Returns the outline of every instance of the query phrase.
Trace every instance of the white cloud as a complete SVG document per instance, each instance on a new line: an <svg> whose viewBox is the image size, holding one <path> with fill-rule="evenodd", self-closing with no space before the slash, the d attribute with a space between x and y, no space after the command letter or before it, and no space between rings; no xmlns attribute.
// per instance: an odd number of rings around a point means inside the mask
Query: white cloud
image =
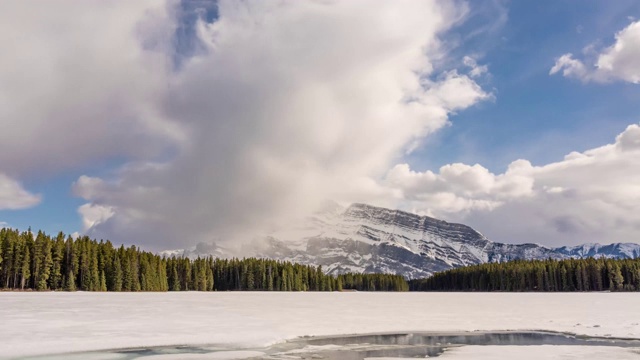
<svg viewBox="0 0 640 360"><path fill-rule="evenodd" d="M89 203L81 205L78 209L78 212L82 218L83 224L83 230L86 231L93 227L105 222L115 214L114 209L108 206L97 205ZM77 238L77 234L75 233L75 237Z"/></svg>
<svg viewBox="0 0 640 360"><path fill-rule="evenodd" d="M638 65L640 62L640 20L632 23L615 35L615 43L609 47L596 54L592 65L585 65L585 61L574 58L572 54L568 53L563 55L557 59L555 64L550 71L551 75L562 72L563 76L576 78L585 81L593 81L602 82L619 80L637 84L640 83L640 68Z"/></svg>
<svg viewBox="0 0 640 360"><path fill-rule="evenodd" d="M611 145L567 155L563 161L538 167L518 159L502 174L493 173L481 165L449 164L435 171L414 172L406 163L391 167L426 136L447 124L449 115L492 97L473 80L488 71L472 57L461 59L468 72L435 70L433 62L448 57L438 38L463 17L450 3L403 1L386 2L354 1L336 2L220 1L218 22L197 25L203 50L176 69L172 66L171 34L178 21L170 3L147 0L109 6L78 0L55 2L0 2L0 40L13 54L0 57L0 117L4 120L0 134L0 168L13 176L65 169L90 162L100 164L117 157L128 162L115 173L102 177L81 176L73 185L74 194L88 201L77 210L83 220L84 234L158 248L210 239L213 235L243 237L242 229L252 230L308 211L329 197L341 202L362 201L468 222L494 239L513 242L574 243L589 241L635 241L640 230L636 220L640 193L640 126L629 126ZM550 71L588 81L621 80L638 83L638 21L619 32L613 45L594 54L590 63L565 53ZM28 192L16 180L0 174L0 209L17 209L36 205L41 197Z"/></svg>
<svg viewBox="0 0 640 360"><path fill-rule="evenodd" d="M373 180L383 175L395 161L427 135L447 124L447 115L491 97L468 76L453 71L442 73L433 68L431 59L446 57L437 37L460 19L461 15L451 3L403 1L385 2L356 1L340 2L299 1L284 3L273 1L220 1L219 6L220 19L211 24L199 23L198 30L205 52L185 63L179 72L167 75L168 87L161 100L161 118L169 119L183 130L188 140L173 159L162 163L147 161L133 162L112 177L102 179L81 177L74 186L74 192L95 206L107 207L114 212L108 219L96 223L87 231L95 236L116 238L161 247L180 242L191 243L217 235L241 237L241 229L252 229L308 211L327 198L343 201L380 201L390 203L398 194Z"/></svg>
<svg viewBox="0 0 640 360"><path fill-rule="evenodd" d="M162 1L148 0L125 2L109 0L98 2L79 0L65 0L57 1L38 0L29 2L17 1L0 1L0 41L4 49L0 64L0 167L6 172L20 176L55 172L90 163L94 164L116 158L146 158L178 144L182 138L179 128L164 119L159 111L158 98L167 84L166 73L171 66L163 44L168 42L173 27L170 7Z"/></svg>
<svg viewBox="0 0 640 360"><path fill-rule="evenodd" d="M589 80L591 76L585 65L579 60L575 59L571 53L563 55L557 59L554 65L550 71L550 75L552 75L562 71L563 76L568 77L572 77L581 79L585 80Z"/></svg>
<svg viewBox="0 0 640 360"><path fill-rule="evenodd" d="M473 225L494 240L512 242L537 242L550 245L573 244L588 242L637 242L640 237L640 225L637 220L637 215L640 211L640 125L631 125L617 137L614 143L582 152L572 152L561 161L541 166L532 166L527 160L518 160L512 163L505 173L496 175L479 165L452 164L443 166L439 173L411 171L408 165L399 165L390 171L385 180L386 186L400 193L405 208Z"/></svg>
<svg viewBox="0 0 640 360"><path fill-rule="evenodd" d="M0 210L13 210L29 208L39 204L41 200L41 195L33 194L24 189L20 183L4 174L0 173Z"/></svg>
<svg viewBox="0 0 640 360"><path fill-rule="evenodd" d="M215 235L242 237L244 232L304 213L329 198L344 202L359 201L406 209L469 223L496 240L513 242L574 243L589 241L635 241L640 230L635 218L640 202L640 126L629 126L612 144L583 152L573 152L559 162L536 167L524 159L513 162L503 174L493 173L481 165L449 164L436 171L414 172L407 164L394 165L427 135L447 125L449 115L492 97L473 80L487 73L487 66L468 56L461 60L468 72L435 70L434 61L448 57L438 38L463 17L452 3L403 1L386 2L356 1L332 2L220 1L218 21L197 24L203 50L176 69L172 66L171 33L177 22L171 1L144 0L122 4L64 0L60 2L0 2L0 41L13 55L0 57L0 118L4 119L0 133L0 168L14 176L66 169L91 162L99 165L115 157L128 163L113 174L102 177L80 176L73 186L74 194L88 201L78 209L87 235L159 248L209 239ZM618 32L614 45L592 54L594 61L578 60L570 54L562 55L550 72L589 81L622 80L638 84L639 21ZM36 205L41 197L28 192L16 180L0 174L0 209L17 209Z"/></svg>
<svg viewBox="0 0 640 360"><path fill-rule="evenodd" d="M411 208L419 212L442 216L446 216L450 213L466 213L472 210L490 210L498 207L508 200L532 195L533 180L526 175L532 170L530 162L520 160L513 163L505 173L500 175L495 175L479 164L471 166L459 163L450 164L441 167L438 174L431 171L419 172L412 171L408 164L397 165L388 172L384 182L387 186L402 192L402 199L413 203Z"/></svg>
<svg viewBox="0 0 640 360"><path fill-rule="evenodd" d="M438 105L444 110L449 111L453 111L466 108L480 101L488 99L493 96L483 91L481 87L466 75L459 75L455 70L446 73L443 81L431 82L427 84L429 88L426 92L424 99Z"/></svg>
<svg viewBox="0 0 640 360"><path fill-rule="evenodd" d="M478 77L487 73L488 71L488 66L486 65L479 65L474 57L469 56L465 56L463 59L463 64L468 67L470 68L469 75L472 77Z"/></svg>

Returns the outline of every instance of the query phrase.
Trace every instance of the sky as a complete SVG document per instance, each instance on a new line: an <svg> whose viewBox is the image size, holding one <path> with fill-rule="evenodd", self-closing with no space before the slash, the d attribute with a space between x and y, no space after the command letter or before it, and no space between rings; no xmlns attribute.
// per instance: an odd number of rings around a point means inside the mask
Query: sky
<svg viewBox="0 0 640 360"><path fill-rule="evenodd" d="M640 242L640 60L640 4L636 1L412 1L149 0L123 1L0 2L0 158L0 226L80 234L155 250L183 247L214 239L239 241L312 212L329 200L344 204L359 202L399 209L470 225L494 241L555 246L587 243Z"/></svg>

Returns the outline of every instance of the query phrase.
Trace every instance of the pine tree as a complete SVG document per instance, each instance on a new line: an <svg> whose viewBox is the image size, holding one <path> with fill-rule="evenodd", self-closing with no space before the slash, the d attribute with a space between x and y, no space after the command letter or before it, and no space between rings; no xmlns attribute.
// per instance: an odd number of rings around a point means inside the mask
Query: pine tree
<svg viewBox="0 0 640 360"><path fill-rule="evenodd" d="M100 284L99 291L101 291L106 292L107 290L106 277L104 271L101 271L100 274Z"/></svg>
<svg viewBox="0 0 640 360"><path fill-rule="evenodd" d="M273 291L274 289L274 279L272 271L272 268L271 263L268 267L267 274L267 290L269 291Z"/></svg>
<svg viewBox="0 0 640 360"><path fill-rule="evenodd" d="M35 267L37 271L36 284L36 290L46 290L48 287L48 281L50 276L51 268L53 264L51 250L51 243L45 236L42 232L39 232L36 244L36 247L38 255L38 259Z"/></svg>
<svg viewBox="0 0 640 360"><path fill-rule="evenodd" d="M114 291L119 292L123 290L123 277L122 264L121 266L119 255L116 253L113 258L112 272L111 279L110 284L111 282L111 290Z"/></svg>
<svg viewBox="0 0 640 360"><path fill-rule="evenodd" d="M245 266L244 271L245 269L246 277L246 283L245 288L250 291L254 290L254 275L252 270L247 266Z"/></svg>
<svg viewBox="0 0 640 360"><path fill-rule="evenodd" d="M72 271L70 269L66 277L64 289L66 290L64 291L76 291L75 277L74 276Z"/></svg>
<svg viewBox="0 0 640 360"><path fill-rule="evenodd" d="M79 238L76 242L76 244L79 256L78 255L79 277L79 289L85 291L91 291L91 273L90 256L88 246L88 241L84 238Z"/></svg>
<svg viewBox="0 0 640 360"><path fill-rule="evenodd" d="M11 281L14 277L12 272L15 272L14 267L14 251L16 244L16 240L17 236L14 231L8 231L3 240L3 243L0 245L3 249L4 257L2 269L1 273L4 281L2 283L6 289L7 288L14 287Z"/></svg>
<svg viewBox="0 0 640 360"><path fill-rule="evenodd" d="M100 291L100 285L101 287L100 279L100 275L98 266L98 262L97 253L95 245L90 243L89 246L90 247L89 252L89 274L90 272L89 289L91 291Z"/></svg>
<svg viewBox="0 0 640 360"><path fill-rule="evenodd" d="M139 252L135 246L131 246L127 251L129 255L130 259L131 276L132 282L132 286L130 291L141 291L140 274L140 264L138 256Z"/></svg>
<svg viewBox="0 0 640 360"><path fill-rule="evenodd" d="M213 271L211 267L208 267L207 270L207 286L206 290L209 291L213 291L214 289L214 280Z"/></svg>
<svg viewBox="0 0 640 360"><path fill-rule="evenodd" d="M563 264L560 268L561 286L561 290L566 292L571 290L569 285L568 276L568 272L565 266Z"/></svg>
<svg viewBox="0 0 640 360"><path fill-rule="evenodd" d="M52 260L50 272L49 283L49 288L53 290L59 290L62 286L63 270L62 270L64 258L64 251L65 247L64 240L64 235L61 231L57 237L55 242L52 248Z"/></svg>
<svg viewBox="0 0 640 360"><path fill-rule="evenodd" d="M128 254L124 252L124 247L120 247L119 253L122 257L123 284L122 291L131 291L135 288L133 279L133 275L131 269L131 265L130 260Z"/></svg>
<svg viewBox="0 0 640 360"><path fill-rule="evenodd" d="M613 262L611 266L610 279L610 289L613 291L619 291L623 289L623 287L624 279L619 265L615 262Z"/></svg>
<svg viewBox="0 0 640 360"><path fill-rule="evenodd" d="M21 284L20 286L23 291L25 287L25 286L28 282L31 276L30 267L31 260L29 247L25 247L24 250L24 255L22 258L21 271L20 275L21 279Z"/></svg>
<svg viewBox="0 0 640 360"><path fill-rule="evenodd" d="M78 260L76 248L77 244L71 236L68 236L65 245L64 266L62 271L65 275L63 280L64 284L63 286L66 291L74 291L76 288L76 283L78 272ZM69 289L73 288L73 290Z"/></svg>
<svg viewBox="0 0 640 360"><path fill-rule="evenodd" d="M179 291L181 290L180 285L180 283L177 269L174 264L173 268L172 269L172 277L174 280L171 290L174 291Z"/></svg>

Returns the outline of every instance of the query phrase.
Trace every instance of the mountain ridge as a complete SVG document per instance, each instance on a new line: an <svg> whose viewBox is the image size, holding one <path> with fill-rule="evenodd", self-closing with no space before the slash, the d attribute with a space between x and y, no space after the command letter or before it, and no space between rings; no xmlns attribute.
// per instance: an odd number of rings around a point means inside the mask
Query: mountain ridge
<svg viewBox="0 0 640 360"><path fill-rule="evenodd" d="M640 257L640 244L628 243L616 243L607 245L589 244L551 248L532 243L520 244L508 244L491 241L478 231L464 224L453 223L427 216L422 216L401 210L384 208L355 202L345 209L330 206L287 228L280 229L255 239L239 251L230 250L215 244L199 244L191 249L164 251L159 254L193 257L210 255L215 257L244 256L264 257L323 267L327 273L334 274L349 272L378 272L399 274L409 278L427 277L436 272L462 266L491 262L501 262L519 259L562 259L591 257L626 258Z"/></svg>

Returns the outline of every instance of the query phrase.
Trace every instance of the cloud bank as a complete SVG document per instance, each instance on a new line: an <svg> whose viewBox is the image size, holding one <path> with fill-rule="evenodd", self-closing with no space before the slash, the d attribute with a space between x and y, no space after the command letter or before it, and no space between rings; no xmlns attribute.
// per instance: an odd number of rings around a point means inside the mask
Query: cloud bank
<svg viewBox="0 0 640 360"><path fill-rule="evenodd" d="M504 173L496 174L481 165L448 164L435 171L418 171L403 163L403 156L417 148L425 137L447 125L451 115L494 97L475 82L490 71L470 55L452 62L441 38L467 16L465 3L400 1L219 1L214 20L204 18L195 23L188 53L176 53L176 31L185 25L179 2L144 0L128 3L105 1L99 4L78 0L58 2L7 2L0 4L0 39L16 56L0 57L0 116L5 130L0 135L0 209L16 209L38 205L40 197L26 191L16 179L70 169L89 164L103 168L111 166L112 172L81 175L73 184L73 193L87 202L78 208L85 234L160 250L215 239L239 240L307 213L328 199L346 203L357 201L402 209L468 223L497 241L575 244L588 241L634 241L640 229L632 215L638 212L640 127L632 124L609 145L568 155L557 163L535 166L525 159L512 162ZM598 53L592 65L565 53L550 72L589 81L638 81L638 21L616 34L616 43ZM464 65L459 69L440 68L449 62Z"/></svg>
<svg viewBox="0 0 640 360"><path fill-rule="evenodd" d="M578 244L588 242L635 242L640 229L636 216L640 211L640 125L631 125L617 136L614 143L582 152L571 152L561 161L540 166L534 166L526 160L518 160L511 163L505 173L493 174L480 165L451 164L443 166L438 173L412 171L407 164L395 166L387 175L385 184L400 193L405 207L414 211L465 222L476 227L492 239L510 242L534 242L550 244Z"/></svg>
<svg viewBox="0 0 640 360"><path fill-rule="evenodd" d="M80 0L66 0L51 2L42 0L33 2L7 1L0 2L0 42L8 52L0 58L0 117L3 129L0 133L0 166L5 173L17 177L44 175L67 170L80 165L104 163L114 158L146 159L162 152L182 138L179 128L163 118L158 100L166 85L167 62L165 45L172 31L170 6L154 0L124 2L109 0L98 3Z"/></svg>
<svg viewBox="0 0 640 360"><path fill-rule="evenodd" d="M27 208L37 205L41 200L41 195L33 194L24 189L22 185L17 181L1 173L0 174L0 210L15 210ZM7 224L0 222L0 225Z"/></svg>
<svg viewBox="0 0 640 360"><path fill-rule="evenodd" d="M594 54L590 54L589 59L585 60L576 59L571 53L564 54L556 60L555 64L550 71L551 75L561 72L563 76L579 79L585 82L593 81L598 82L623 81L636 84L640 83L640 40L640 20L632 23L615 35L615 43L599 52ZM593 47L588 47L587 50L591 51Z"/></svg>
<svg viewBox="0 0 640 360"><path fill-rule="evenodd" d="M478 70L436 70L433 62L448 56L440 45L440 35L465 16L465 7L448 3L404 1L371 3L367 1L332 2L300 1L285 3L277 1L221 1L218 8L219 18L213 22L199 21L196 32L204 51L182 63L180 69L157 77L169 85L151 102L159 104L152 112L179 129L186 139L168 161L132 161L110 177L81 176L74 184L74 193L88 201L79 211L84 218L85 232L94 236L116 238L158 248L216 238L242 238L247 236L243 230L264 229L312 210L327 199L342 201L387 201L393 198L388 189L377 182L396 161L413 148L426 136L447 124L449 114L491 97L470 77L479 75Z"/></svg>

